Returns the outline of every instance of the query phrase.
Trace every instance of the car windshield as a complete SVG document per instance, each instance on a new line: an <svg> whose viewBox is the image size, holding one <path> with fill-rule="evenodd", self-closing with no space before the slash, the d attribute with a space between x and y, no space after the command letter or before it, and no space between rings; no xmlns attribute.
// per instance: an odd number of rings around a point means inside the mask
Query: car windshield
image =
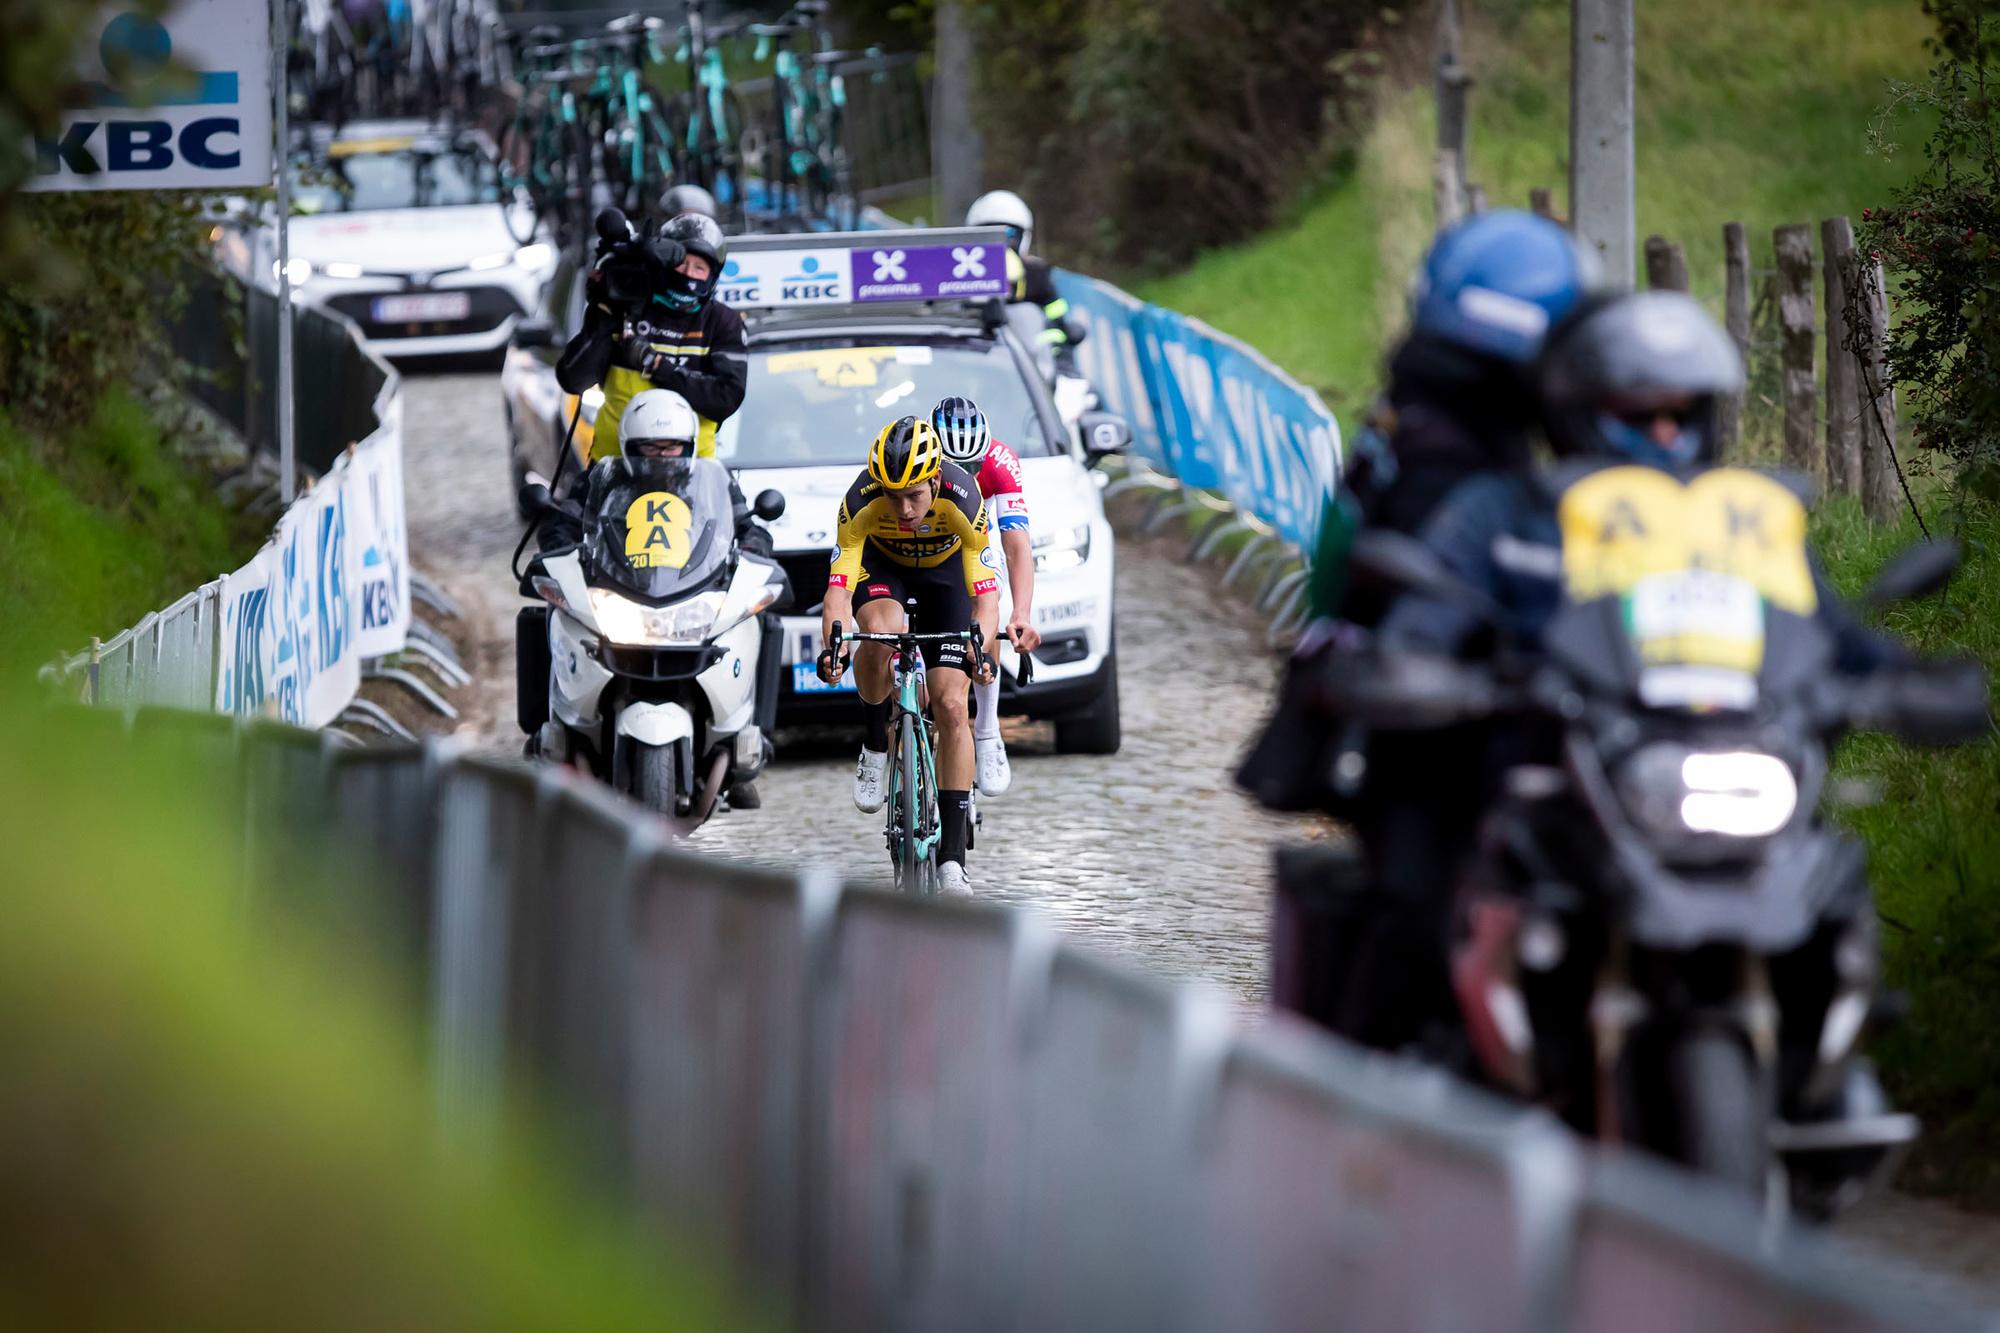
<svg viewBox="0 0 2000 1333"><path fill-rule="evenodd" d="M323 160L293 162L293 197L300 211L311 214L494 203L500 198L495 165L475 149L421 147L407 140L336 142Z"/></svg>
<svg viewBox="0 0 2000 1333"><path fill-rule="evenodd" d="M733 469L850 464L864 463L869 445L885 424L898 416L926 414L942 397L971 397L985 412L994 436L1026 458L1055 453L1016 361L1000 343L982 340L912 341L889 345L874 339L853 336L777 343L750 349L747 393L742 407L718 429L717 456Z"/></svg>

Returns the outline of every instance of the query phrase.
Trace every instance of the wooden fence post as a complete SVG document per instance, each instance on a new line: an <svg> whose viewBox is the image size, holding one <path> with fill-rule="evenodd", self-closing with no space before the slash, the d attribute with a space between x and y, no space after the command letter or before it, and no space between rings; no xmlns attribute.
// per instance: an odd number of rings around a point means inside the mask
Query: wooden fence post
<svg viewBox="0 0 2000 1333"><path fill-rule="evenodd" d="M1671 243L1661 236L1655 235L1646 238L1644 245L1644 257L1648 287L1685 292L1689 290L1689 277L1684 252L1678 244Z"/></svg>
<svg viewBox="0 0 2000 1333"><path fill-rule="evenodd" d="M1435 155L1432 180L1435 230L1441 233L1458 223L1464 217L1462 183L1459 178L1455 158L1448 152L1441 149Z"/></svg>
<svg viewBox="0 0 2000 1333"><path fill-rule="evenodd" d="M1778 300L1782 337L1782 368L1784 416L1784 465L1819 481L1824 477L1823 456L1817 445L1814 357L1815 316L1812 277L1813 258L1810 226L1790 223L1773 230L1778 276Z"/></svg>
<svg viewBox="0 0 2000 1333"><path fill-rule="evenodd" d="M1857 368L1858 411L1860 415L1861 494L1867 517L1876 522L1894 521L1901 500L1899 475L1895 457L1897 427L1894 388L1887 358L1888 338L1888 309L1882 266L1875 263L1856 268L1856 278L1863 286L1862 310L1866 321L1861 342L1865 352Z"/></svg>
<svg viewBox="0 0 2000 1333"><path fill-rule="evenodd" d="M1746 384L1749 372L1750 344L1749 254L1745 229L1741 223L1724 223L1723 238L1725 261L1725 326L1736 346L1743 362ZM1734 456L1740 445L1743 395L1737 395L1722 403L1719 427L1721 457L1726 460Z"/></svg>
<svg viewBox="0 0 2000 1333"><path fill-rule="evenodd" d="M1859 413L1861 394L1856 374L1856 354L1850 347L1848 316L1850 275L1856 275L1854 236L1848 217L1826 218L1821 225L1824 278L1826 354L1825 402L1828 490L1830 494L1860 495L1862 483L1861 444Z"/></svg>
<svg viewBox="0 0 2000 1333"><path fill-rule="evenodd" d="M1552 190L1548 187L1535 187L1530 190L1529 203L1531 211L1539 216L1553 220L1555 216L1553 205Z"/></svg>

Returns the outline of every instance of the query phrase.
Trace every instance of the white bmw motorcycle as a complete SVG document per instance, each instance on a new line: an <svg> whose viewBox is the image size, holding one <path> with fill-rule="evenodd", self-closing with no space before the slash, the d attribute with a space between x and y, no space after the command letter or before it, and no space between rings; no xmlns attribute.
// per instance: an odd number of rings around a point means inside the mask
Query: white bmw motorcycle
<svg viewBox="0 0 2000 1333"><path fill-rule="evenodd" d="M554 499L539 485L523 491L523 505L582 528L578 545L543 553L523 580L546 604L520 612L517 681L529 753L553 763L572 762L662 814L696 826L713 814L722 793L755 777L768 760L769 742L755 721L756 689L764 640L760 614L786 596L786 580L778 565L737 548L729 475L714 459L624 457L596 462L582 491L588 504ZM784 500L776 490L759 494L752 512L767 522L783 514Z"/></svg>

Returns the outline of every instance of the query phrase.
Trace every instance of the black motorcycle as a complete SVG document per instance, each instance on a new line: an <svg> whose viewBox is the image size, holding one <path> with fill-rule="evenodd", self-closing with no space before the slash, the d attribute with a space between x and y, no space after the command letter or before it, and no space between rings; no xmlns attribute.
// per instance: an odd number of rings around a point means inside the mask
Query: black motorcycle
<svg viewBox="0 0 2000 1333"><path fill-rule="evenodd" d="M1470 611L1488 623L1497 650L1480 664L1427 655L1365 656L1329 679L1326 707L1377 733L1469 725L1530 740L1504 749L1533 759L1495 765L1495 789L1457 890L1449 971L1458 1022L1441 1044L1472 1078L1551 1108L1584 1135L1642 1147L1710 1175L1818 1217L1845 1203L1918 1131L1915 1120L1888 1107L1858 1041L1892 1006L1878 987L1877 919L1860 845L1827 821L1829 747L1847 730L1885 730L1923 744L1975 739L1988 728L1985 674L1972 662L1913 663L1861 677L1840 675L1803 548L1803 522L1757 473L1712 484L1705 514L1644 513L1675 482L1656 473L1636 483L1652 546L1609 543L1623 502L1602 479L1586 522L1565 510L1561 601L1532 655L1516 650L1507 614L1453 575L1422 543L1390 533L1364 533L1353 554L1358 575ZM1891 561L1865 599L1876 606L1941 589L1958 564L1954 546L1926 543ZM1315 945L1298 901L1281 887L1274 991L1299 1008ZM1747 500L1779 511L1780 539L1757 546L1732 530ZM1367 888L1351 875L1345 935L1365 908Z"/></svg>

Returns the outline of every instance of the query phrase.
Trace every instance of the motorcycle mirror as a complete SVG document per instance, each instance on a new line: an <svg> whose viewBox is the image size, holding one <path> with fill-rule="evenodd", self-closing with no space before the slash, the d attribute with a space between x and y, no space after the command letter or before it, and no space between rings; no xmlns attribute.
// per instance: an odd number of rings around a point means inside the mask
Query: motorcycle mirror
<svg viewBox="0 0 2000 1333"><path fill-rule="evenodd" d="M1469 611L1496 625L1505 620L1504 614L1487 595L1463 581L1422 541L1403 533L1380 529L1367 529L1357 535L1348 560L1357 573L1381 583L1443 601Z"/></svg>
<svg viewBox="0 0 2000 1333"><path fill-rule="evenodd" d="M775 521L782 516L786 508L786 500L782 493L774 489L765 489L756 496L752 506L752 512L757 518L767 522Z"/></svg>
<svg viewBox="0 0 2000 1333"><path fill-rule="evenodd" d="M1862 597L1869 606L1878 608L1898 602L1918 599L1942 590L1949 582L1961 563L1962 553L1958 544L1951 540L1929 540L1907 548L1891 559L1879 572Z"/></svg>
<svg viewBox="0 0 2000 1333"><path fill-rule="evenodd" d="M512 342L518 348L529 349L553 346L556 340L553 322L545 318L532 316L518 321L512 333Z"/></svg>
<svg viewBox="0 0 2000 1333"><path fill-rule="evenodd" d="M1123 417L1114 413L1093 411L1082 414L1078 421L1083 440L1088 464L1093 466L1107 456L1124 452L1132 442L1132 433L1129 425Z"/></svg>
<svg viewBox="0 0 2000 1333"><path fill-rule="evenodd" d="M532 518L538 518L553 510L556 506L551 492L547 486L539 482L530 482L522 486L518 496L520 511Z"/></svg>

